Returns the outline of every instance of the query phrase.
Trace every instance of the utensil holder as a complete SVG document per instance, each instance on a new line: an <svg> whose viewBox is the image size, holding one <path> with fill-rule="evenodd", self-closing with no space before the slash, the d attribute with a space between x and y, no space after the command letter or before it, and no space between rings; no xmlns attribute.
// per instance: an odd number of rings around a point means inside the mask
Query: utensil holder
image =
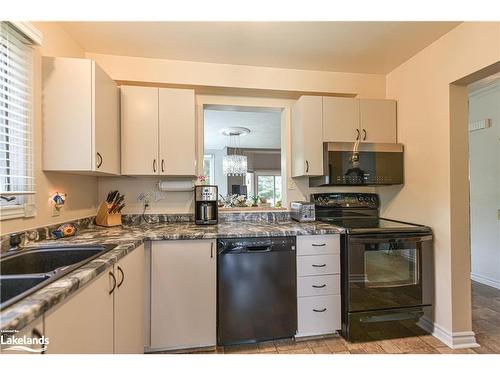
<svg viewBox="0 0 500 375"><path fill-rule="evenodd" d="M121 213L115 213L111 214L108 212L112 205L106 202L102 202L100 205L95 219L96 225L108 227L118 226L122 225Z"/></svg>

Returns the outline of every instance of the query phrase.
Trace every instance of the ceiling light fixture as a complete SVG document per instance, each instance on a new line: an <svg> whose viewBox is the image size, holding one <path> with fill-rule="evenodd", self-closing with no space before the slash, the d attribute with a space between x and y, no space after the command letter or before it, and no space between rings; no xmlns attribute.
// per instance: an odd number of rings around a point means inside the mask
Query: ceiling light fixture
<svg viewBox="0 0 500 375"><path fill-rule="evenodd" d="M241 154L241 150L239 150L239 138L250 133L250 131L248 128L240 127L231 127L233 128L222 129L220 133L226 136L229 136L230 138L229 144L232 149L233 154L223 156L223 174L226 176L245 176L247 172L247 157Z"/></svg>

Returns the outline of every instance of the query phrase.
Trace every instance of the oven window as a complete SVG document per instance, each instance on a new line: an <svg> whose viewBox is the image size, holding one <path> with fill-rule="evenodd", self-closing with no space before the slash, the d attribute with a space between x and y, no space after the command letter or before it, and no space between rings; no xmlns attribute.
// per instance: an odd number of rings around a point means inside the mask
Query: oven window
<svg viewBox="0 0 500 375"><path fill-rule="evenodd" d="M394 287L415 285L419 284L418 253L418 248L407 248L401 249L395 248L391 248L390 244L380 244L374 245L366 244L364 255L364 281L365 287L371 288L376 287ZM376 245L377 249L372 248Z"/></svg>

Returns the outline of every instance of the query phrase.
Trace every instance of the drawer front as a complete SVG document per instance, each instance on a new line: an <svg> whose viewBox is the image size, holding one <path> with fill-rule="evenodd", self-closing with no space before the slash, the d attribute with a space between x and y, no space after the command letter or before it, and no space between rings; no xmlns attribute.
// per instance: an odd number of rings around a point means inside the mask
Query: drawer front
<svg viewBox="0 0 500 375"><path fill-rule="evenodd" d="M341 300L340 295L330 295L328 296L302 297L298 299L298 331L297 336L307 336L332 333L341 329Z"/></svg>
<svg viewBox="0 0 500 375"><path fill-rule="evenodd" d="M340 235L311 235L309 236L297 236L297 256L306 255L334 254L340 254Z"/></svg>
<svg viewBox="0 0 500 375"><path fill-rule="evenodd" d="M297 257L297 276L312 276L317 275L336 274L340 273L340 254L335 254L333 255L325 255L309 256Z"/></svg>
<svg viewBox="0 0 500 375"><path fill-rule="evenodd" d="M298 277L297 282L297 293L298 297L303 297L325 295L335 295L340 294L340 275L327 275L325 276L310 276Z"/></svg>

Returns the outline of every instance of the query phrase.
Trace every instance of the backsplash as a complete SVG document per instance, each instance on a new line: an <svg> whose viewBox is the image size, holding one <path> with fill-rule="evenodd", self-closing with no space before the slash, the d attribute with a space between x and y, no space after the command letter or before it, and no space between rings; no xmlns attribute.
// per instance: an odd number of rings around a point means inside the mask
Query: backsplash
<svg viewBox="0 0 500 375"><path fill-rule="evenodd" d="M262 222L285 222L290 221L290 215L289 211L273 211L243 212L219 212L219 222L243 221ZM126 214L122 215L122 223L126 226L132 226L141 224L145 221L150 224L188 222L194 222L194 214L188 213L183 214ZM19 232L21 239L21 247L25 247L36 241L51 239L56 239L52 232L65 223L53 224L25 231ZM89 217L67 222L75 225L77 229L77 236L79 231L95 226L95 216L89 216ZM10 234L5 234L0 237L0 250L5 251L9 249Z"/></svg>
<svg viewBox="0 0 500 375"><path fill-rule="evenodd" d="M15 233L21 235L21 247L25 247L30 245L31 243L42 240L51 239L55 239L55 236L51 233L63 224L70 223L76 226L78 235L78 231L88 228L94 225L95 216L90 216L88 217L66 222L67 223L52 224L48 226L45 226ZM7 251L10 247L10 238L11 234L5 234L0 237L0 251Z"/></svg>

